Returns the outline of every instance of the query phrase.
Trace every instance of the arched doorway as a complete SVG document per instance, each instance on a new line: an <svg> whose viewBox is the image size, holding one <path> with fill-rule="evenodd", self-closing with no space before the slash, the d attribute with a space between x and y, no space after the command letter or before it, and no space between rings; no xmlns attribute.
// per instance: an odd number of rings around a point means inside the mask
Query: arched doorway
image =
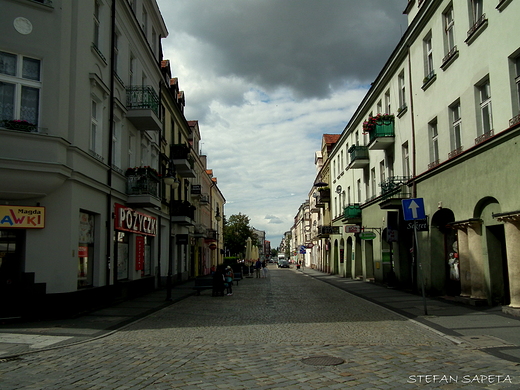
<svg viewBox="0 0 520 390"><path fill-rule="evenodd" d="M347 240L347 245L345 257L345 277L348 278L352 278L352 260L353 246L353 242L352 237L348 237Z"/></svg>
<svg viewBox="0 0 520 390"><path fill-rule="evenodd" d="M333 260L333 263L330 272L333 274L338 274L339 254L339 247L338 240L334 240Z"/></svg>
<svg viewBox="0 0 520 390"><path fill-rule="evenodd" d="M339 245L339 271L342 277L345 277L346 273L345 266L345 242L344 238L341 238Z"/></svg>
<svg viewBox="0 0 520 390"><path fill-rule="evenodd" d="M446 294L452 296L460 295L461 290L459 260L457 236L457 230L449 227L448 224L455 221L454 213L449 209L441 209L433 215L431 223L431 281L430 294L435 295Z"/></svg>

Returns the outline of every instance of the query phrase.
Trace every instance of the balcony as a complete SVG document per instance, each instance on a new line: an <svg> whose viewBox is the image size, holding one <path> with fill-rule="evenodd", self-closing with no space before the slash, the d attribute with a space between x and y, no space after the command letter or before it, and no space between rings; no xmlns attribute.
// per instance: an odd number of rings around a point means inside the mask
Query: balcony
<svg viewBox="0 0 520 390"><path fill-rule="evenodd" d="M332 234L340 234L339 227L340 226L318 226L318 237L321 238L327 238Z"/></svg>
<svg viewBox="0 0 520 390"><path fill-rule="evenodd" d="M170 156L176 169L177 173L186 178L194 178L196 177L194 169L194 162L193 158L190 153L190 147L185 144L175 144L171 146L170 152Z"/></svg>
<svg viewBox="0 0 520 390"><path fill-rule="evenodd" d="M349 153L350 163L348 167L350 169L356 169L363 168L369 165L369 151L367 146L353 145L348 151Z"/></svg>
<svg viewBox="0 0 520 390"><path fill-rule="evenodd" d="M185 225L194 226L194 212L196 208L187 201L174 200L170 203L171 211L171 222L181 225Z"/></svg>
<svg viewBox="0 0 520 390"><path fill-rule="evenodd" d="M214 242L218 241L218 234L216 230L212 229L208 229L207 228L205 241L208 242Z"/></svg>
<svg viewBox="0 0 520 390"><path fill-rule="evenodd" d="M159 195L160 179L155 170L147 167L140 167L138 168L131 168L126 172L127 180L127 186L128 204L137 207L161 207L161 201Z"/></svg>
<svg viewBox="0 0 520 390"><path fill-rule="evenodd" d="M73 174L68 161L68 156L70 144L62 138L31 131L34 129L15 129L4 127L0 129L0 183L0 198L4 200L18 200L44 197L56 190Z"/></svg>
<svg viewBox="0 0 520 390"><path fill-rule="evenodd" d="M154 130L158 131L162 129L162 123L160 119L159 108L159 97L151 86L131 86L126 89L127 99L126 106L128 110L127 117L138 130Z"/></svg>
<svg viewBox="0 0 520 390"><path fill-rule="evenodd" d="M394 129L394 115L378 114L377 116L369 118L363 125L363 130L369 134L369 141L368 150L383 150L394 143L395 136Z"/></svg>
<svg viewBox="0 0 520 390"><path fill-rule="evenodd" d="M406 176L394 176L381 183L380 185L382 189L381 192L381 201L379 205L381 209L397 209L401 208L401 199L408 199L412 197L411 189L405 184L409 181L410 177Z"/></svg>
<svg viewBox="0 0 520 390"><path fill-rule="evenodd" d="M343 222L352 223L357 223L361 222L361 218L362 214L359 204L350 204L344 208L343 218Z"/></svg>

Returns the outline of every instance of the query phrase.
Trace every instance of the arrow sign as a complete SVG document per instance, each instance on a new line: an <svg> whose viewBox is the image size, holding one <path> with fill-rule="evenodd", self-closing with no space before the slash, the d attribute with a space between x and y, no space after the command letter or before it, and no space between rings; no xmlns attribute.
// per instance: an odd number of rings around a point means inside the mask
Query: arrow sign
<svg viewBox="0 0 520 390"><path fill-rule="evenodd" d="M422 219L426 218L423 198L415 198L411 199L403 199L402 204L404 219L406 221Z"/></svg>

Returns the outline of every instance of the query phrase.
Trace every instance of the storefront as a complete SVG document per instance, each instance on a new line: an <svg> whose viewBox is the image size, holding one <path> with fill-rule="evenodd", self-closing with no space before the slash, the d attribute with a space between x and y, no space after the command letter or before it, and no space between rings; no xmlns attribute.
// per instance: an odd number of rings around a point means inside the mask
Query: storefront
<svg viewBox="0 0 520 390"><path fill-rule="evenodd" d="M157 219L154 217L124 206L119 204L115 204L115 245L114 249L116 261L115 264L116 268L115 273L117 282L136 280L153 276L153 256L154 240L157 235Z"/></svg>
<svg viewBox="0 0 520 390"><path fill-rule="evenodd" d="M2 302L0 310L0 317L18 316L26 291L31 290L31 286L27 286L28 283L35 283L32 278L26 277L24 259L25 261L25 253L26 233L27 229L45 229L45 207L10 206L0 205L0 298Z"/></svg>

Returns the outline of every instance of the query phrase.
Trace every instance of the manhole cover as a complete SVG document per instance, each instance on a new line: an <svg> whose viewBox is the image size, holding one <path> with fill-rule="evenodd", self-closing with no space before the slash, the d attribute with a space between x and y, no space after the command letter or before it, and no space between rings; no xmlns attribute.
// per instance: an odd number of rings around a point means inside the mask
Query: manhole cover
<svg viewBox="0 0 520 390"><path fill-rule="evenodd" d="M316 357L311 357L302 359L302 362L309 365L322 366L330 366L342 364L345 362L343 359L334 357L326 356L314 356Z"/></svg>

